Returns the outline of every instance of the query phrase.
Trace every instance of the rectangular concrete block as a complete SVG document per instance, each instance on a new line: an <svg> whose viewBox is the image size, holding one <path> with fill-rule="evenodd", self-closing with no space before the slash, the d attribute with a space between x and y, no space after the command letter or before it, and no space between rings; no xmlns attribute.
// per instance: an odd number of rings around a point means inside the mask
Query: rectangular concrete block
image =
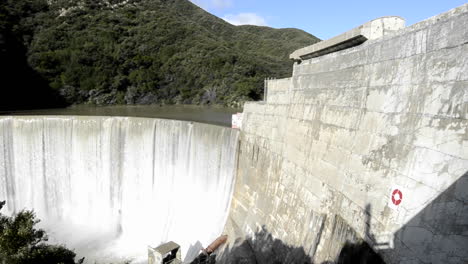
<svg viewBox="0 0 468 264"><path fill-rule="evenodd" d="M392 120L392 116L388 115L384 113L367 111L363 114L361 116L359 124L359 130L374 134L384 133L388 128L388 124L387 120Z"/></svg>
<svg viewBox="0 0 468 264"><path fill-rule="evenodd" d="M416 31L405 35L401 37L402 39L400 49L396 53L396 57L401 58L406 58L418 54L427 53L427 47L428 29L423 29L418 31Z"/></svg>
<svg viewBox="0 0 468 264"><path fill-rule="evenodd" d="M436 52L430 53L427 54L426 65L426 74L428 82L442 82L455 81L459 76L463 67L463 62L465 58L464 53L466 49L462 46L457 46L450 49L443 49Z"/></svg>
<svg viewBox="0 0 468 264"><path fill-rule="evenodd" d="M433 51L455 46L462 45L468 37L468 14L463 14L458 16L441 23L437 23L428 30L428 51ZM450 34L450 32L457 32L457 34Z"/></svg>
<svg viewBox="0 0 468 264"><path fill-rule="evenodd" d="M468 82L457 82L448 82L443 84L439 83L431 83L426 87L432 92L425 103L423 112L430 115L439 116L450 118L461 119L466 119L468 112L468 89L467 89Z"/></svg>
<svg viewBox="0 0 468 264"><path fill-rule="evenodd" d="M466 160L459 159L436 151L424 148L417 148L410 153L410 157L408 162L406 175L411 178L428 186L437 190L444 190L447 188L466 172Z"/></svg>
<svg viewBox="0 0 468 264"><path fill-rule="evenodd" d="M357 130L359 121L363 113L361 109L346 107L336 106L331 106L326 108L325 118L327 118L326 123L337 126L345 128L351 131ZM342 116L342 118L338 118L338 116ZM321 120L324 121L326 120Z"/></svg>
<svg viewBox="0 0 468 264"><path fill-rule="evenodd" d="M434 150L443 153L447 155L454 156L461 159L468 160L468 150L465 143L468 141L466 127L468 127L468 120L462 119L457 119L453 120L445 118L435 118L422 117L422 125L416 130L415 135L414 145Z"/></svg>
<svg viewBox="0 0 468 264"><path fill-rule="evenodd" d="M383 17L368 22L358 27L332 38L298 50L294 52L290 55L290 58L296 60L301 60L320 56L341 50L358 45L369 39L376 39L400 29L404 28L405 22L402 18L396 17Z"/></svg>

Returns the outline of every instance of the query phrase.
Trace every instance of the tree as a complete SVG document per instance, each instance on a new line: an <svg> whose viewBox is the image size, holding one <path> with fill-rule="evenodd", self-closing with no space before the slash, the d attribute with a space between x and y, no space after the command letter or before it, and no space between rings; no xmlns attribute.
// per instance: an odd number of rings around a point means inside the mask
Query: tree
<svg viewBox="0 0 468 264"><path fill-rule="evenodd" d="M268 77L289 77L292 63L288 56L292 51L319 41L314 36L296 29L277 29L253 26L234 26L206 12L187 0L167 0L163 1L137 0L126 1L122 0L1 0L0 5L0 70L12 86L4 85L0 88L0 109L41 108L61 107L65 104L94 104L101 105L124 104L221 104L229 106L240 106L244 101L262 99L264 79Z"/></svg>
<svg viewBox="0 0 468 264"><path fill-rule="evenodd" d="M76 254L63 246L46 244L47 239L47 235L45 231L41 229L36 229L35 226L40 220L36 219L34 211L24 210L12 216L7 216L0 213L0 264L83 264L84 258L75 263L75 258ZM0 210L4 207L5 201L0 202Z"/></svg>

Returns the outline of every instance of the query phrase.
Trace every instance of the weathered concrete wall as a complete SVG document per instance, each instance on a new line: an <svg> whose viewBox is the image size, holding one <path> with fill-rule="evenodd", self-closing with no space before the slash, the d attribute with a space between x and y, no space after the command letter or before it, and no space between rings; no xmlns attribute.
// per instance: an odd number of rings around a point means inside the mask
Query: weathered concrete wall
<svg viewBox="0 0 468 264"><path fill-rule="evenodd" d="M464 263L468 260L468 121L468 4L378 39L368 41L359 46L295 64L292 78L268 82L268 102L245 104L237 181L226 232L234 236L253 235L263 227L275 237L292 246L302 247L315 263L335 260L346 240L353 241L364 239L390 263ZM403 200L398 206L392 205L391 194L396 187L403 191Z"/></svg>

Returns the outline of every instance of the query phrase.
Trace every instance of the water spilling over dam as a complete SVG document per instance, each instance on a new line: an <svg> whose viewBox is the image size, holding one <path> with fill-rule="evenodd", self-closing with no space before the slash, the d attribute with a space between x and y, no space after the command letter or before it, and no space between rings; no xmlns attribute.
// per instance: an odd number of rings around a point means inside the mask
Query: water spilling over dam
<svg viewBox="0 0 468 264"><path fill-rule="evenodd" d="M6 212L10 214L25 209L33 209L41 221L41 226L47 229L53 242L64 243L89 261L94 259L108 261L116 258L140 257L146 261L146 247L171 240L177 241L185 251L198 242L205 246L222 232L227 217L234 179L238 132L228 128L181 121L139 118L97 117L47 117L0 117L0 200L7 200Z"/></svg>

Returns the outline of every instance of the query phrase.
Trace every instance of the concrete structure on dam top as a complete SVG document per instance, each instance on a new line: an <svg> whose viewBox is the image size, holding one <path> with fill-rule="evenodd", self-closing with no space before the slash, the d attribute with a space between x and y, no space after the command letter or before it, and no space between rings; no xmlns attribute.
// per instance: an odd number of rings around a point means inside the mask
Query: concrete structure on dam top
<svg viewBox="0 0 468 264"><path fill-rule="evenodd" d="M234 194L225 231L231 237L246 237L254 256L261 264L270 245L253 245L255 239L266 234L270 242L280 241L296 255L300 251L314 263L329 263L337 260L345 247L365 241L388 263L468 263L468 8L467 4L404 29L402 20L396 17L373 21L385 26L382 21L394 19L392 30L382 30L378 38L368 38L361 27L341 36L295 52L291 56L295 61L292 78L267 81L267 101L246 103L240 139L238 169ZM287 255L283 262L292 263L295 258ZM232 241L229 250L234 250L237 244ZM358 39L361 43L346 43ZM302 260L296 263L310 263Z"/></svg>

